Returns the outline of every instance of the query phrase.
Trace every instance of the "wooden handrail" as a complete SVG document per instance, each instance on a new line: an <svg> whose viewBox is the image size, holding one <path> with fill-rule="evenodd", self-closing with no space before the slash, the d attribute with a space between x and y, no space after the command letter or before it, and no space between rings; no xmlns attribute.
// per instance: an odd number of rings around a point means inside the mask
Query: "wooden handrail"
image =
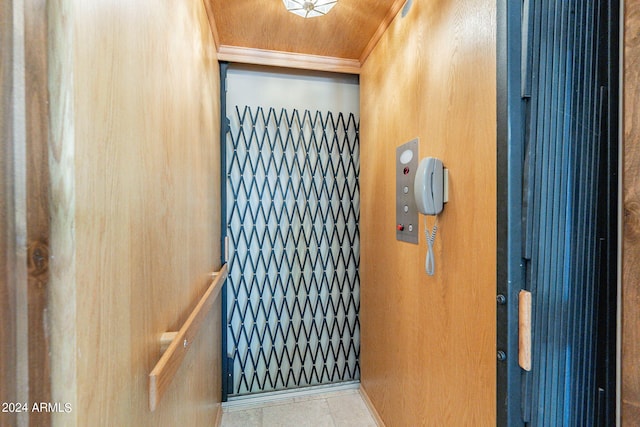
<svg viewBox="0 0 640 427"><path fill-rule="evenodd" d="M225 263L217 273L213 273L214 279L209 287L178 332L167 332L162 334L161 345L166 345L170 339L170 343L149 375L149 400L150 410L154 411L159 401L167 389L198 332L202 323L220 292L223 283L227 275L227 267Z"/></svg>
<svg viewBox="0 0 640 427"><path fill-rule="evenodd" d="M531 333L532 309L532 295L530 291L521 290L519 294L519 352L518 356L519 364L524 371L530 371L532 367L532 337Z"/></svg>

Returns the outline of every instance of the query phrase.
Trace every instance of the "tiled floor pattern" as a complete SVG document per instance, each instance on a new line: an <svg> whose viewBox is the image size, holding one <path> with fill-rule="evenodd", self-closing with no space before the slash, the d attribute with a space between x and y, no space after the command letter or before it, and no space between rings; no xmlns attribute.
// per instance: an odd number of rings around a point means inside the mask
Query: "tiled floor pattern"
<svg viewBox="0 0 640 427"><path fill-rule="evenodd" d="M231 406L223 408L222 427L376 427L376 424L361 396L357 389L351 389L277 400L261 404Z"/></svg>

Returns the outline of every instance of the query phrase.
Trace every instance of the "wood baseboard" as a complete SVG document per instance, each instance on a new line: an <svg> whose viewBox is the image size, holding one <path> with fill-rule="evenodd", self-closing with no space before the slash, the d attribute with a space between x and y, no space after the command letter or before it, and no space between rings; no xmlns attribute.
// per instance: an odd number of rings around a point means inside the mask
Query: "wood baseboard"
<svg viewBox="0 0 640 427"><path fill-rule="evenodd" d="M221 404L217 404L218 408L217 412L213 425L215 427L220 427L221 425L222 420L223 408Z"/></svg>
<svg viewBox="0 0 640 427"><path fill-rule="evenodd" d="M376 409L368 395L362 385L360 385L359 391L361 395L363 400L367 406L370 412L374 418L376 423L378 427L385 427L385 424Z"/></svg>

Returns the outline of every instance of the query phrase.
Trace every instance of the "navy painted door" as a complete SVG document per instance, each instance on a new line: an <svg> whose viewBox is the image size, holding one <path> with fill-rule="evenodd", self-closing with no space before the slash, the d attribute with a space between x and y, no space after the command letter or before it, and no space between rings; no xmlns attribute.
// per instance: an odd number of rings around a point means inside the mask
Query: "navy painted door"
<svg viewBox="0 0 640 427"><path fill-rule="evenodd" d="M512 126L507 145L508 172L504 177L510 184L504 194L511 192L505 217L510 219L504 243L509 242L508 258L510 285L499 286L505 307L499 310L499 334L502 356L498 363L500 392L504 398L499 404L499 418L503 425L514 425L514 420L532 426L582 426L611 425L615 419L615 318L617 179L618 3L611 0L526 0L517 2L521 12L508 18L520 21L520 46L508 40L511 70L519 69L519 76L512 75L509 103L509 121ZM530 290L532 297L532 364L530 372L515 367L514 338L507 335L516 333L517 316L515 292L521 289ZM515 82L520 97L513 96ZM509 401L510 396L517 396L517 401Z"/></svg>

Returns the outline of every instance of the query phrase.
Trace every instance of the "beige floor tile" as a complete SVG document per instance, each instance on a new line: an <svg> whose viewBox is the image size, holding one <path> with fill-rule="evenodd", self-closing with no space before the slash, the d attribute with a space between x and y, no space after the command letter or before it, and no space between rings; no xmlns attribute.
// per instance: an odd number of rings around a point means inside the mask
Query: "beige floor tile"
<svg viewBox="0 0 640 427"><path fill-rule="evenodd" d="M262 408L258 408L256 409L251 409L228 411L223 410L223 413L221 425L224 427L262 427Z"/></svg>
<svg viewBox="0 0 640 427"><path fill-rule="evenodd" d="M325 399L319 399L297 402L289 404L268 406L263 408L263 427L333 427L334 423L327 403Z"/></svg>
<svg viewBox="0 0 640 427"><path fill-rule="evenodd" d="M222 427L376 427L376 424L360 394L357 389L350 389L317 394L303 395L259 404L248 401L246 405L223 408Z"/></svg>
<svg viewBox="0 0 640 427"><path fill-rule="evenodd" d="M363 427L367 426L376 427L375 422L364 402L357 391L352 394L332 397L327 398L327 403L336 426L345 427L356 426Z"/></svg>

